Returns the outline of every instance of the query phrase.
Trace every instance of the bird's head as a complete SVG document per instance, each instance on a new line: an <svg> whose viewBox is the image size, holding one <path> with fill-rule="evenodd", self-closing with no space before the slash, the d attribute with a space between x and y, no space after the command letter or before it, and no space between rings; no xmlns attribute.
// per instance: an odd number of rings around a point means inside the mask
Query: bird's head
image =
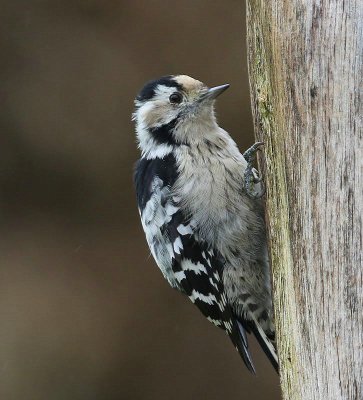
<svg viewBox="0 0 363 400"><path fill-rule="evenodd" d="M214 101L216 97L228 88L228 84L210 88L201 82L185 75L177 75L173 76L167 76L148 82L139 93L135 101L136 109L132 117L136 122L136 130L140 148L145 155L157 149L161 157L163 152L168 153L173 146L185 145L190 146L208 138L218 128L214 112Z"/></svg>

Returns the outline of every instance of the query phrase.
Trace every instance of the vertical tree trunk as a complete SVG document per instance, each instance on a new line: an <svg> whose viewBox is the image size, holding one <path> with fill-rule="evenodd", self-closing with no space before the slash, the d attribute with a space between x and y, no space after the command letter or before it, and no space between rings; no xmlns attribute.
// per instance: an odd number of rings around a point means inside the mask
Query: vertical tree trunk
<svg viewBox="0 0 363 400"><path fill-rule="evenodd" d="M257 139L265 142L263 169L267 185L266 206L273 280L278 349L281 367L281 380L284 399L295 400L358 400L363 399L363 267L362 263L363 161L362 121L363 33L363 0L247 0L247 12L249 64L253 112Z"/></svg>

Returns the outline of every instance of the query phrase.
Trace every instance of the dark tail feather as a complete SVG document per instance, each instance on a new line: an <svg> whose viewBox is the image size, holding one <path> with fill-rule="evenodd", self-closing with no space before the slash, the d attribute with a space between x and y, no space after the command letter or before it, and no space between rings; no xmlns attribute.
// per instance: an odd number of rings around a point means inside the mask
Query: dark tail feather
<svg viewBox="0 0 363 400"><path fill-rule="evenodd" d="M277 353L274 345L270 339L267 336L260 325L256 321L252 321L249 323L249 327L255 336L257 340L273 366L277 373L279 373L279 366L278 362Z"/></svg>
<svg viewBox="0 0 363 400"><path fill-rule="evenodd" d="M247 337L245 329L239 321L235 321L233 328L232 333L230 337L233 343L237 349L241 357L249 371L254 374L256 373L255 369L250 352L249 351Z"/></svg>

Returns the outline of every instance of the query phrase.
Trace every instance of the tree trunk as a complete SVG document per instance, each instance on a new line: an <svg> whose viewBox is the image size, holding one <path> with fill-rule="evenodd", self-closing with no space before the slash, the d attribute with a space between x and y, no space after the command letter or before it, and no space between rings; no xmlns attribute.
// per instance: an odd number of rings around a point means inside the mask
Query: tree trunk
<svg viewBox="0 0 363 400"><path fill-rule="evenodd" d="M358 400L363 399L363 270L362 260L363 164L362 122L363 32L363 0L273 0L247 0L247 19L250 79L256 139L266 143L262 165L267 187L266 210L274 290L275 315L283 397L290 400Z"/></svg>

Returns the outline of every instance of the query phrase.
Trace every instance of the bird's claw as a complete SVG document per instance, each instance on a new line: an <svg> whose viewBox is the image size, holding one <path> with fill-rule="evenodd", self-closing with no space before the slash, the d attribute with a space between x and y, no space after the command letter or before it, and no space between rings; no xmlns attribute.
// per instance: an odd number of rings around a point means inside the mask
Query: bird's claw
<svg viewBox="0 0 363 400"><path fill-rule="evenodd" d="M256 183L260 183L263 180L261 176L260 178L258 171L256 169L252 168L253 179L253 183L258 184Z"/></svg>
<svg viewBox="0 0 363 400"><path fill-rule="evenodd" d="M255 160L257 151L264 145L264 142L257 142L255 143L243 153L243 156L246 160L249 165L251 163Z"/></svg>
<svg viewBox="0 0 363 400"><path fill-rule="evenodd" d="M257 192L255 189L255 185L262 182L262 177L260 177L257 171L253 166L253 163L256 157L257 151L263 146L264 142L257 142L244 152L243 157L247 160L247 165L244 176L245 191L250 198L255 199L261 198L265 193L265 185L261 184L262 188Z"/></svg>

